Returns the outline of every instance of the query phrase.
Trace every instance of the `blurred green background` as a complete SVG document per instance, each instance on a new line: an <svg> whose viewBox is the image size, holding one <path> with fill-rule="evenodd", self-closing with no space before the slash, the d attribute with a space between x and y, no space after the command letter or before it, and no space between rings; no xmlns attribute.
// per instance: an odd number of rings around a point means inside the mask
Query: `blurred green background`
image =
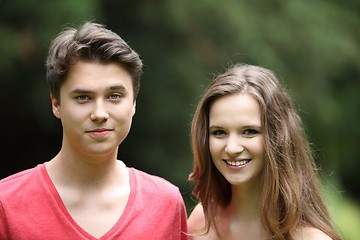
<svg viewBox="0 0 360 240"><path fill-rule="evenodd" d="M345 239L352 240L360 239L360 155L360 96L360 1L312 0L294 1L184 0L139 0L135 1L97 0L0 0L0 84L1 124L3 135L1 148L2 160L0 178L49 160L58 152L61 142L61 123L52 115L44 65L50 41L66 26L76 26L87 20L92 20L106 25L125 39L141 56L145 64L133 127L127 139L120 147L119 156L126 164L163 177L180 187L189 213L196 202L191 196L192 185L186 180L192 168L192 155L190 147L190 121L198 100L214 74L221 72L231 64L241 62L260 65L272 69L293 94L315 151L324 186L324 192L331 212Z"/></svg>

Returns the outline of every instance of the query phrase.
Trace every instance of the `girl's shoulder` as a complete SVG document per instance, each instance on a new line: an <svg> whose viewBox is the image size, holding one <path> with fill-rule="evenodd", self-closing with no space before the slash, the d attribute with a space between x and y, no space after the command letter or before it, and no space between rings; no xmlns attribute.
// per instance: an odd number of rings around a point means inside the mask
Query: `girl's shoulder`
<svg viewBox="0 0 360 240"><path fill-rule="evenodd" d="M209 232L206 231L206 223L202 205L201 204L197 204L193 209L190 214L188 218L187 225L188 223L188 231L191 240L213 240L218 239L216 235L215 236L211 228Z"/></svg>
<svg viewBox="0 0 360 240"><path fill-rule="evenodd" d="M305 240L303 239L310 240L333 240L327 234L320 230L314 227L310 227L306 226L308 227L303 227L295 232L295 239L298 240Z"/></svg>
<svg viewBox="0 0 360 240"><path fill-rule="evenodd" d="M197 233L202 231L205 230L205 218L202 205L201 204L197 204L193 209L190 214L187 221L188 225L188 231L191 233Z"/></svg>

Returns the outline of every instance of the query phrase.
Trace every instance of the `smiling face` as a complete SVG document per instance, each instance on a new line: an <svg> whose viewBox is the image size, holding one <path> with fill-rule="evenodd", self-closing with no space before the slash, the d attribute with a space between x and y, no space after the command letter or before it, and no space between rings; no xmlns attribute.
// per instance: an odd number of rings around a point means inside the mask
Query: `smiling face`
<svg viewBox="0 0 360 240"><path fill-rule="evenodd" d="M230 184L234 185L238 185L254 183L259 183L260 179L260 174L264 166L264 144L263 129L261 119L261 112L259 104L251 95L238 93L218 98L211 106L209 114L209 145L211 156L215 166Z"/></svg>
<svg viewBox="0 0 360 240"><path fill-rule="evenodd" d="M85 62L79 61L70 70L64 83L61 87L60 94L60 103L52 96L51 98L54 115L61 120L63 129L63 144L62 149L66 151L88 156L102 154L117 154L117 149L119 145L126 137L130 130L133 115L135 114L135 105L132 86L132 81L130 76L123 67L114 63L97 63Z"/></svg>

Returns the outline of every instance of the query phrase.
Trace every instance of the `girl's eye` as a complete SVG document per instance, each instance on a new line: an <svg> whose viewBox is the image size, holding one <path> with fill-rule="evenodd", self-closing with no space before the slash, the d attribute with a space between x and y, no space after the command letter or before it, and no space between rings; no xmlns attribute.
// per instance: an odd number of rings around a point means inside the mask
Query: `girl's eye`
<svg viewBox="0 0 360 240"><path fill-rule="evenodd" d="M226 135L226 132L222 130L213 130L215 131L211 131L211 135L218 136L222 136Z"/></svg>
<svg viewBox="0 0 360 240"><path fill-rule="evenodd" d="M246 129L243 133L244 135L251 136L255 135L259 133L257 130L253 129Z"/></svg>

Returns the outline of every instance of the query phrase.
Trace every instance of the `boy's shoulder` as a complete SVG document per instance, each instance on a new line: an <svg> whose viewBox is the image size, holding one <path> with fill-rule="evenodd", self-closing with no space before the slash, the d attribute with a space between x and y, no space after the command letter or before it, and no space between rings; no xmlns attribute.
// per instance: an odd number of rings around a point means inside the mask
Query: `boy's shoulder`
<svg viewBox="0 0 360 240"><path fill-rule="evenodd" d="M18 172L8 176L0 180L0 194L1 198L8 196L14 196L13 193L17 193L23 192L24 189L28 189L27 190L31 189L35 186L38 181L36 181L36 180L41 173L40 174L40 169L42 164L39 164L38 166Z"/></svg>
<svg viewBox="0 0 360 240"><path fill-rule="evenodd" d="M128 168L130 172L134 178L137 185L142 187L143 188L147 188L153 190L151 191L156 191L168 193L175 193L179 192L179 188L168 180L160 176L154 175L135 168Z"/></svg>
<svg viewBox="0 0 360 240"><path fill-rule="evenodd" d="M0 186L7 184L11 184L15 182L22 181L27 181L27 178L31 176L36 169L38 167L33 167L35 168L26 169L8 176L2 179L0 179Z"/></svg>

